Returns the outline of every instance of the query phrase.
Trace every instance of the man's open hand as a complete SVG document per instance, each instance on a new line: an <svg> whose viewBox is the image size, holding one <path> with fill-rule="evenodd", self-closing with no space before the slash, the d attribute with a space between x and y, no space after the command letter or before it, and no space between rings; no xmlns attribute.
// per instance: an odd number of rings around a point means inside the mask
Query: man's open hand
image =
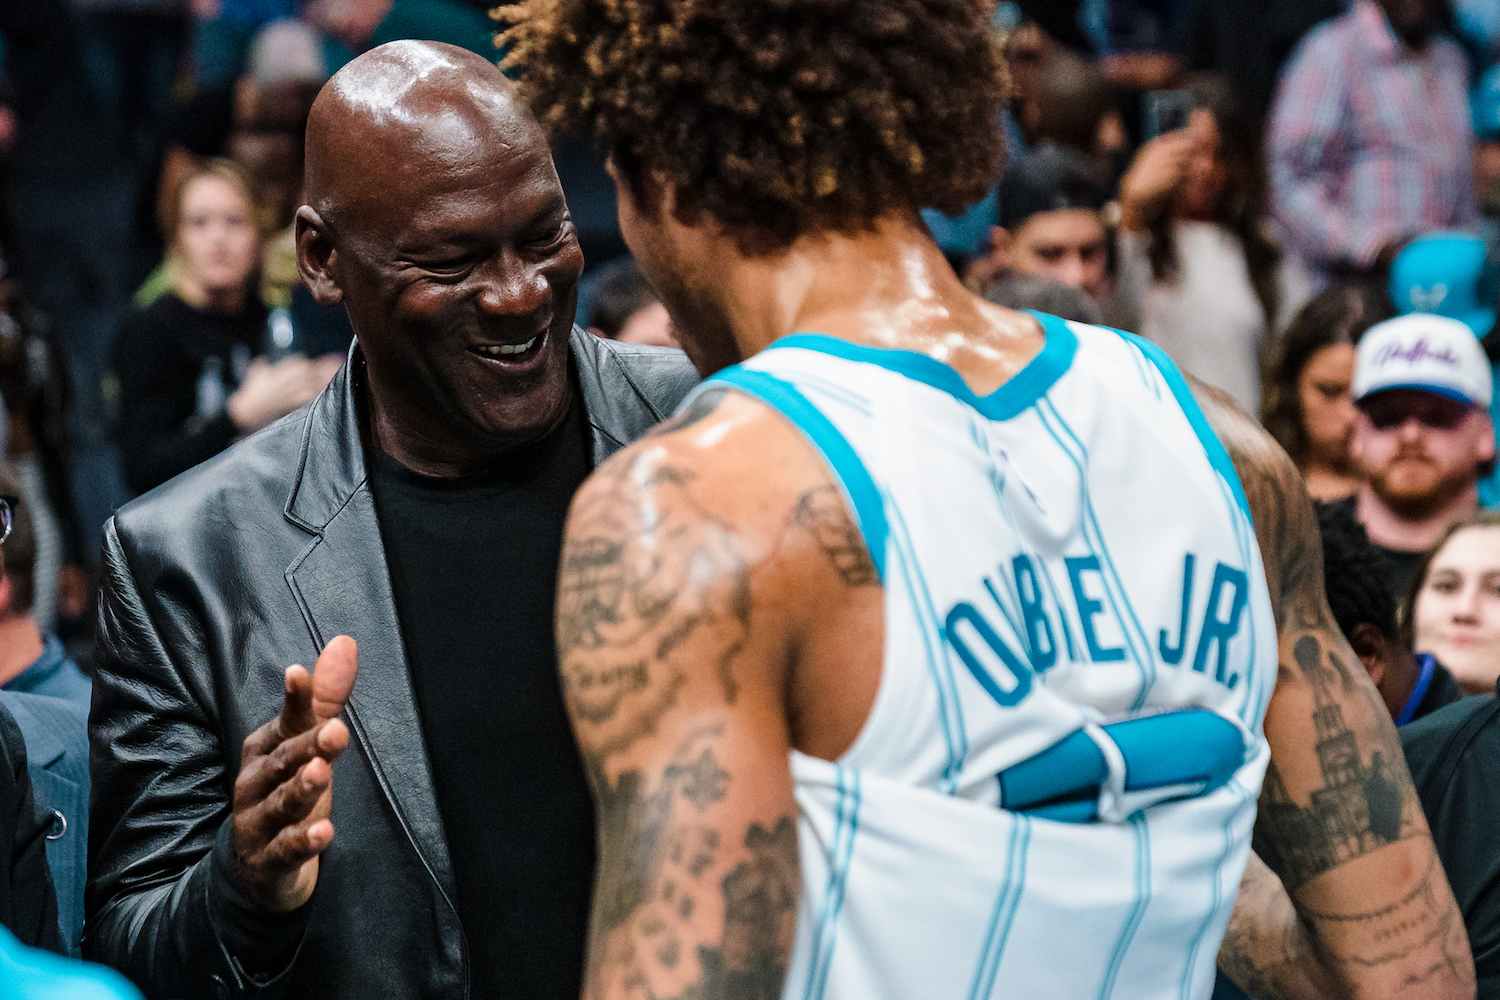
<svg viewBox="0 0 1500 1000"><path fill-rule="evenodd" d="M353 639L340 635L327 644L311 676L300 664L287 668L283 712L246 738L233 796L232 843L240 875L253 899L272 912L288 912L306 903L318 879L318 857L331 844L335 830L329 818L332 793L332 762L347 746L350 732L338 718L354 686L357 670L357 647Z"/></svg>

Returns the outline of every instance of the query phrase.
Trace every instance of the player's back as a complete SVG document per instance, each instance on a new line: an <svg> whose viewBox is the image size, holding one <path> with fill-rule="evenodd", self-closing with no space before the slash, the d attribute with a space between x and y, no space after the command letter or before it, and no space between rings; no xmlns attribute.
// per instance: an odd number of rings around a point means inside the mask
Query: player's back
<svg viewBox="0 0 1500 1000"><path fill-rule="evenodd" d="M704 385L733 384L790 418L823 455L855 515L884 588L883 662L879 690L859 736L836 763L793 754L801 821L803 900L787 997L1204 996L1243 864L1267 753L1259 722L1276 676L1274 627L1251 522L1233 470L1170 361L1142 341L1045 317L1046 347L992 395L977 397L954 370L925 356L807 334L785 339Z"/></svg>

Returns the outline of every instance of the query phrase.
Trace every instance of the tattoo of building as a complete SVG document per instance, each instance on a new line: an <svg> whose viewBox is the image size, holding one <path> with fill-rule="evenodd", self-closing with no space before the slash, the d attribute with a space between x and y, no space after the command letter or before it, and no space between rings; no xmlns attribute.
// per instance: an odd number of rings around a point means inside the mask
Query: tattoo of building
<svg viewBox="0 0 1500 1000"><path fill-rule="evenodd" d="M1323 649L1317 640L1306 636L1295 646L1294 655L1314 689L1316 750L1324 786L1312 792L1310 804L1303 806L1291 798L1276 767L1269 768L1261 801L1264 826L1277 832L1274 844L1257 835L1256 849L1292 887L1350 860L1400 839L1403 801L1400 785L1389 774L1381 751L1373 752L1368 766L1361 761L1355 735L1344 720L1342 707L1329 693L1336 680L1323 665ZM1329 656L1340 675L1347 668Z"/></svg>

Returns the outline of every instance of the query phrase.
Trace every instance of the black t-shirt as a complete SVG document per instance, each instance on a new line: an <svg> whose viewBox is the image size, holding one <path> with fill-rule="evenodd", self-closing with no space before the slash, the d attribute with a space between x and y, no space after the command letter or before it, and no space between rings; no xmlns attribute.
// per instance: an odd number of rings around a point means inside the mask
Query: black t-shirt
<svg viewBox="0 0 1500 1000"><path fill-rule="evenodd" d="M219 313L196 309L169 293L126 319L113 349L112 368L119 385L119 443L126 482L135 493L145 492L218 453L234 441L238 431L225 410L228 397L238 388L263 339L268 312L254 297L237 313Z"/></svg>
<svg viewBox="0 0 1500 1000"><path fill-rule="evenodd" d="M454 873L459 914L467 939L472 997L575 1000L579 994L595 852L593 805L562 701L553 634L555 587L565 516L571 498L591 469L591 446L580 402L576 401L562 427L542 441L510 454L492 471L447 481L417 475L372 448L369 471L396 607Z"/></svg>
<svg viewBox="0 0 1500 1000"><path fill-rule="evenodd" d="M1403 600L1420 561L1425 554L1425 550L1409 551L1391 549L1371 541L1371 545L1382 557L1386 586L1388 591L1399 605ZM1357 518L1357 498L1353 496L1329 502L1328 506L1344 507L1349 516Z"/></svg>
<svg viewBox="0 0 1500 1000"><path fill-rule="evenodd" d="M1500 999L1500 838L1494 833L1500 822L1500 783L1495 776L1496 762L1500 760L1500 701L1489 695L1464 698L1398 730L1407 761L1439 855L1465 921L1476 967L1479 1000Z"/></svg>

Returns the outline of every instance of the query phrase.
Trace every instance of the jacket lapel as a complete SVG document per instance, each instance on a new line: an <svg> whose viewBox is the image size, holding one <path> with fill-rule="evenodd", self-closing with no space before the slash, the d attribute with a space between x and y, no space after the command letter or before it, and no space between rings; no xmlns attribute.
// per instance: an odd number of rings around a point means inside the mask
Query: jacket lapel
<svg viewBox="0 0 1500 1000"><path fill-rule="evenodd" d="M358 410L349 381L362 362L356 347L348 363L313 406L307 422L302 451L302 469L286 508L286 518L316 537L286 572L286 579L320 648L337 635L351 635L359 645L359 674L346 713L354 739L363 747L382 789L420 856L451 904L456 900L452 871L397 618L374 502L365 479Z"/></svg>

